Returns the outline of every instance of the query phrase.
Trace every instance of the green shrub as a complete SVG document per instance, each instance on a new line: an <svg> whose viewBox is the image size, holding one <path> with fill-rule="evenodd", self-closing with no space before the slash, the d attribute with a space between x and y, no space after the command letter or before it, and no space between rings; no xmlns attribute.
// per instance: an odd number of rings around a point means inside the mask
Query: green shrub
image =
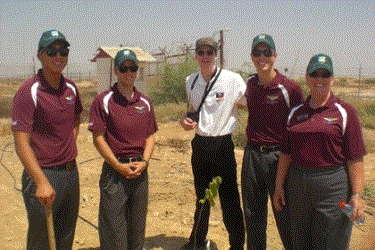
<svg viewBox="0 0 375 250"><path fill-rule="evenodd" d="M198 71L198 64L193 56L187 56L184 60L178 63L170 63L166 62L162 67L161 78L155 85L151 91L150 96L151 99L155 105L167 103L173 103L186 102L186 77L192 73Z"/></svg>

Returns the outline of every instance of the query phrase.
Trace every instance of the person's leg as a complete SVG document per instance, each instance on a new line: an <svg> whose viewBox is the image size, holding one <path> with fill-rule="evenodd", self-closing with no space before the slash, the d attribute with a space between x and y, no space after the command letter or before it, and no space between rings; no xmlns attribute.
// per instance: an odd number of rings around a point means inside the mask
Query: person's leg
<svg viewBox="0 0 375 250"><path fill-rule="evenodd" d="M217 156L211 158L213 161L212 165L213 167L213 176L222 176L222 183L219 188L220 201L223 215L223 220L229 234L230 250L239 250L244 249L244 226L243 215L240 203L240 198L238 190L237 179L236 162L234 154L234 146L230 136L224 140L219 149L212 154Z"/></svg>
<svg viewBox="0 0 375 250"><path fill-rule="evenodd" d="M28 228L27 237L27 250L49 250L48 234L44 207L40 204L35 195L36 186L31 177L24 171L22 175L22 191L29 224Z"/></svg>
<svg viewBox="0 0 375 250"><path fill-rule="evenodd" d="M346 215L342 213L338 206L339 201L348 201L348 194L349 190L347 174L343 167L341 167L336 169L322 172L313 175L314 199L315 197L312 230L312 247L315 249L331 249L333 250L340 249L344 250L349 248L349 244L352 226L352 223Z"/></svg>
<svg viewBox="0 0 375 250"><path fill-rule="evenodd" d="M292 249L291 246L290 238L289 234L290 230L290 221L288 207L288 202L280 212L276 211L272 203L271 203L278 230L285 249ZM278 151L274 151L263 155L264 159L264 164L267 169L268 174L266 175L268 190L270 195L271 201L274 194L275 188L275 184L277 172L277 168L278 160L280 152ZM285 192L285 196L287 197L287 192ZM283 186L287 186L286 182ZM288 191L285 188L284 191Z"/></svg>
<svg viewBox="0 0 375 250"><path fill-rule="evenodd" d="M128 189L133 190L129 204L128 223L128 238L129 239L128 250L142 250L143 248L145 239L146 221L148 202L148 173L144 172L138 179L134 180L126 180L128 183Z"/></svg>
<svg viewBox="0 0 375 250"><path fill-rule="evenodd" d="M265 183L264 182L264 175L260 166L260 157L259 153L247 145L244 153L241 177L241 183L242 197L246 229L247 241L247 248L250 250L266 250L266 238L267 216L267 209L268 195Z"/></svg>
<svg viewBox="0 0 375 250"><path fill-rule="evenodd" d="M127 203L129 198L129 194L127 194L122 181L123 177L109 166L108 164L104 163L99 185L100 189L99 219L99 229L100 249L105 250L123 250L128 248L128 240L127 236L128 230L128 223L126 219L126 215Z"/></svg>
<svg viewBox="0 0 375 250"><path fill-rule="evenodd" d="M68 250L72 249L78 214L79 206L79 180L77 168L72 170L64 170L58 171L59 177L55 178L57 190L60 194L61 198L55 199L56 205L53 213L54 217L55 230L56 240L57 249Z"/></svg>
<svg viewBox="0 0 375 250"><path fill-rule="evenodd" d="M284 186L288 193L287 200L289 210L290 222L290 237L292 249L304 250L305 249L310 249L311 243L310 233L312 221L312 203L310 195L309 185L310 185L307 181L306 175L304 172L297 169L293 166L290 166L290 170L289 170L287 186Z"/></svg>
<svg viewBox="0 0 375 250"><path fill-rule="evenodd" d="M210 207L208 203L202 204L198 201L204 198L205 194L205 190L212 178L210 175L210 167L207 160L207 155L204 138L199 137L195 137L192 142L192 158L191 160L194 179L194 185L197 199L196 202L196 208L194 218L194 223L192 231L190 237L190 243L194 243L195 236L196 238L197 245L203 244L206 239L207 234L208 230L208 226L210 213Z"/></svg>

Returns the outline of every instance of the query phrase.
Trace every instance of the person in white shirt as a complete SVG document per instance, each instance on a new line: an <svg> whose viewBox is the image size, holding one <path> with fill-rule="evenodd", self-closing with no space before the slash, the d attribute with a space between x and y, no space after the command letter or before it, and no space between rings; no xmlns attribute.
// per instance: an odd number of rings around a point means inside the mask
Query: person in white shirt
<svg viewBox="0 0 375 250"><path fill-rule="evenodd" d="M243 100L246 86L240 75L216 66L218 45L216 41L211 38L201 38L196 41L196 58L200 67L200 72L191 74L186 81L186 88L189 105L189 112L180 122L181 126L187 131L195 129L196 133L192 143L192 156L191 160L197 199L194 223L189 242L180 249L194 249L194 240L197 245L197 249L206 249L210 243L206 238L208 227L210 208L208 203L202 204L198 202L205 197L205 189L215 176L221 176L222 182L219 188L219 195L223 216L223 220L229 234L230 249L244 249L244 229L243 216L237 184L236 162L234 152L234 146L231 135L235 130L237 123L237 103ZM200 220L198 221L201 207L204 205Z"/></svg>

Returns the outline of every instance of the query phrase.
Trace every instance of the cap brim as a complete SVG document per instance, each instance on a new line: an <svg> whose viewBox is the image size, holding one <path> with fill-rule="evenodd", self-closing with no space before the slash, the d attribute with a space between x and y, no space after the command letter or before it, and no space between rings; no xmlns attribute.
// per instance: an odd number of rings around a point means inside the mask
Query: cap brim
<svg viewBox="0 0 375 250"><path fill-rule="evenodd" d="M333 69L330 67L326 65L315 65L317 66L313 66L309 69L308 69L307 73L310 74L314 72L319 69L324 69L328 71L332 74L333 74Z"/></svg>

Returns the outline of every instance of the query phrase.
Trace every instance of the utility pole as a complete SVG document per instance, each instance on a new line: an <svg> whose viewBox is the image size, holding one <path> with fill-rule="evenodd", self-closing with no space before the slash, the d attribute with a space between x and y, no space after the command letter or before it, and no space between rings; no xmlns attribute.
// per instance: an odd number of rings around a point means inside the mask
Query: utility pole
<svg viewBox="0 0 375 250"><path fill-rule="evenodd" d="M224 60L224 39L223 35L224 31L222 30L220 30L220 38L219 42L220 46L220 67L223 68L224 68L225 63Z"/></svg>
<svg viewBox="0 0 375 250"><path fill-rule="evenodd" d="M361 77L362 65L360 62L359 66L358 75L358 97L360 97L361 87Z"/></svg>

